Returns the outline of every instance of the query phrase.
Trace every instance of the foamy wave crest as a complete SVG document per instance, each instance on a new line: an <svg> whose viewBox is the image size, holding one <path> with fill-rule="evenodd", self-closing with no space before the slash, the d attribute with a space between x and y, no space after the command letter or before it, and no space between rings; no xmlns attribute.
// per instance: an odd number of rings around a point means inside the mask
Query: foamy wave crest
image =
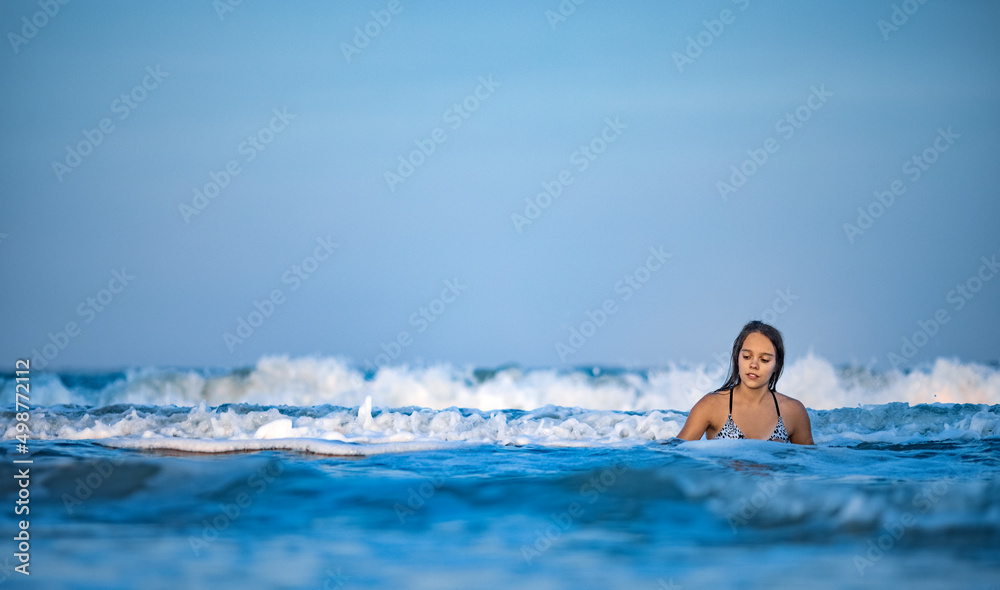
<svg viewBox="0 0 1000 590"><path fill-rule="evenodd" d="M540 408L548 405L617 411L688 410L701 396L722 384L724 367L669 365L665 368L645 370L586 369L572 370L506 368L495 370L481 370L443 365L416 368L404 366L385 367L369 376L341 359L264 357L253 368L222 372L146 368L95 376L36 374L32 379L32 400L35 405L72 404L97 407L119 404L196 406L204 402L211 406L232 403L304 406L328 404L349 407L360 406L369 395L381 407L472 408L483 410ZM799 399L812 410L894 402L1000 404L1000 372L996 367L939 359L930 367L904 374L896 371L882 373L862 368L836 368L824 359L811 354L787 365L778 390ZM14 381L8 376L2 386L4 403L13 401Z"/></svg>
<svg viewBox="0 0 1000 590"><path fill-rule="evenodd" d="M204 403L192 408L117 405L94 409L75 406L53 406L36 410L31 420L34 440L105 440L109 445L127 448L164 449L194 452L223 452L280 449L339 455L362 455L448 446L491 445L578 447L646 444L676 438L687 416L671 411L624 412L548 406L530 411L408 408L373 408L370 397L356 409L335 406L283 407L228 405L213 408ZM901 402L883 405L810 412L816 443L839 445L975 440L1000 436L1000 405L942 404L910 406ZM4 437L16 436L13 415L5 413Z"/></svg>
<svg viewBox="0 0 1000 590"><path fill-rule="evenodd" d="M107 439L142 441L140 447L212 452L272 448L299 449L286 444L288 440L346 443L357 445L410 445L423 443L497 444L567 446L668 439L678 432L685 418L684 414L657 411L641 414L548 406L529 412L513 410L487 412L476 410L409 408L373 410L370 397L359 408L348 408L329 406L269 408L241 405L212 408L204 404L194 408L110 405L92 412L79 408L58 406L38 410L32 418L34 439L94 440ZM5 436L14 437L14 421L7 424Z"/></svg>

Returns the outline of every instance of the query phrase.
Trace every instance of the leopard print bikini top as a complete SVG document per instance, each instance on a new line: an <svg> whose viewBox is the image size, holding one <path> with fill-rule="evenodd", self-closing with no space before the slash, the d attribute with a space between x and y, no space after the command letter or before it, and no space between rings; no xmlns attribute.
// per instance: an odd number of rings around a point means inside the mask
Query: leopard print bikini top
<svg viewBox="0 0 1000 590"><path fill-rule="evenodd" d="M733 389L730 390L729 413L728 419L722 429L715 435L714 439L746 439L746 437L732 419ZM778 415L778 422L771 436L766 440L780 442L789 442L789 438L780 414L776 397L773 391L771 393Z"/></svg>

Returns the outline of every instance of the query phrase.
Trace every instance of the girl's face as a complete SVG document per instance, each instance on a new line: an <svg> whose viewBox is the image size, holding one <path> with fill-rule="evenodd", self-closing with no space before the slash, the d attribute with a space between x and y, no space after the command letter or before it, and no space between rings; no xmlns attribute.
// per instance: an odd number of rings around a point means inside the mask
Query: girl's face
<svg viewBox="0 0 1000 590"><path fill-rule="evenodd" d="M775 368L775 349L770 339L760 333L755 332L748 335L744 341L739 356L740 380L748 387L755 389L761 387L766 387Z"/></svg>

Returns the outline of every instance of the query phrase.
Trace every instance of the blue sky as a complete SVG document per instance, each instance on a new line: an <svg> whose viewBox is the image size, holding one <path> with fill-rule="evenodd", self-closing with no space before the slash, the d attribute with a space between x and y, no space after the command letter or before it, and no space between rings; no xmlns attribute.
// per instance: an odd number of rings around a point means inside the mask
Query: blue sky
<svg viewBox="0 0 1000 590"><path fill-rule="evenodd" d="M0 362L41 354L52 369L103 369L140 365L238 366L270 354L339 356L358 362L414 363L662 366L672 362L704 363L727 349L744 321L763 317L783 331L791 360L811 351L835 363L907 368L945 356L980 362L1000 359L1000 280L993 281L992 259L1000 259L995 161L1000 150L1000 7L988 2L584 2L559 21L560 2L244 2L223 13L208 2L115 2L54 4L6 1L0 8L0 148L2 300ZM730 191L734 166L752 172Z"/></svg>

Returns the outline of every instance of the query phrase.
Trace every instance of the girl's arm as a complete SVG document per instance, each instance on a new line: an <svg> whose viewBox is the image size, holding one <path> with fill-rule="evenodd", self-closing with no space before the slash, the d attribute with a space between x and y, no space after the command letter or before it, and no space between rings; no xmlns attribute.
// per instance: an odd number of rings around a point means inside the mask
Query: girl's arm
<svg viewBox="0 0 1000 590"><path fill-rule="evenodd" d="M698 440L704 435L711 424L710 419L710 403L708 397L709 393L696 403L689 413L686 422L677 437L684 440Z"/></svg>
<svg viewBox="0 0 1000 590"><path fill-rule="evenodd" d="M790 442L795 444L810 445L814 444L811 428L810 418L804 405L797 400L791 400L795 403L789 404L791 407L791 419Z"/></svg>

